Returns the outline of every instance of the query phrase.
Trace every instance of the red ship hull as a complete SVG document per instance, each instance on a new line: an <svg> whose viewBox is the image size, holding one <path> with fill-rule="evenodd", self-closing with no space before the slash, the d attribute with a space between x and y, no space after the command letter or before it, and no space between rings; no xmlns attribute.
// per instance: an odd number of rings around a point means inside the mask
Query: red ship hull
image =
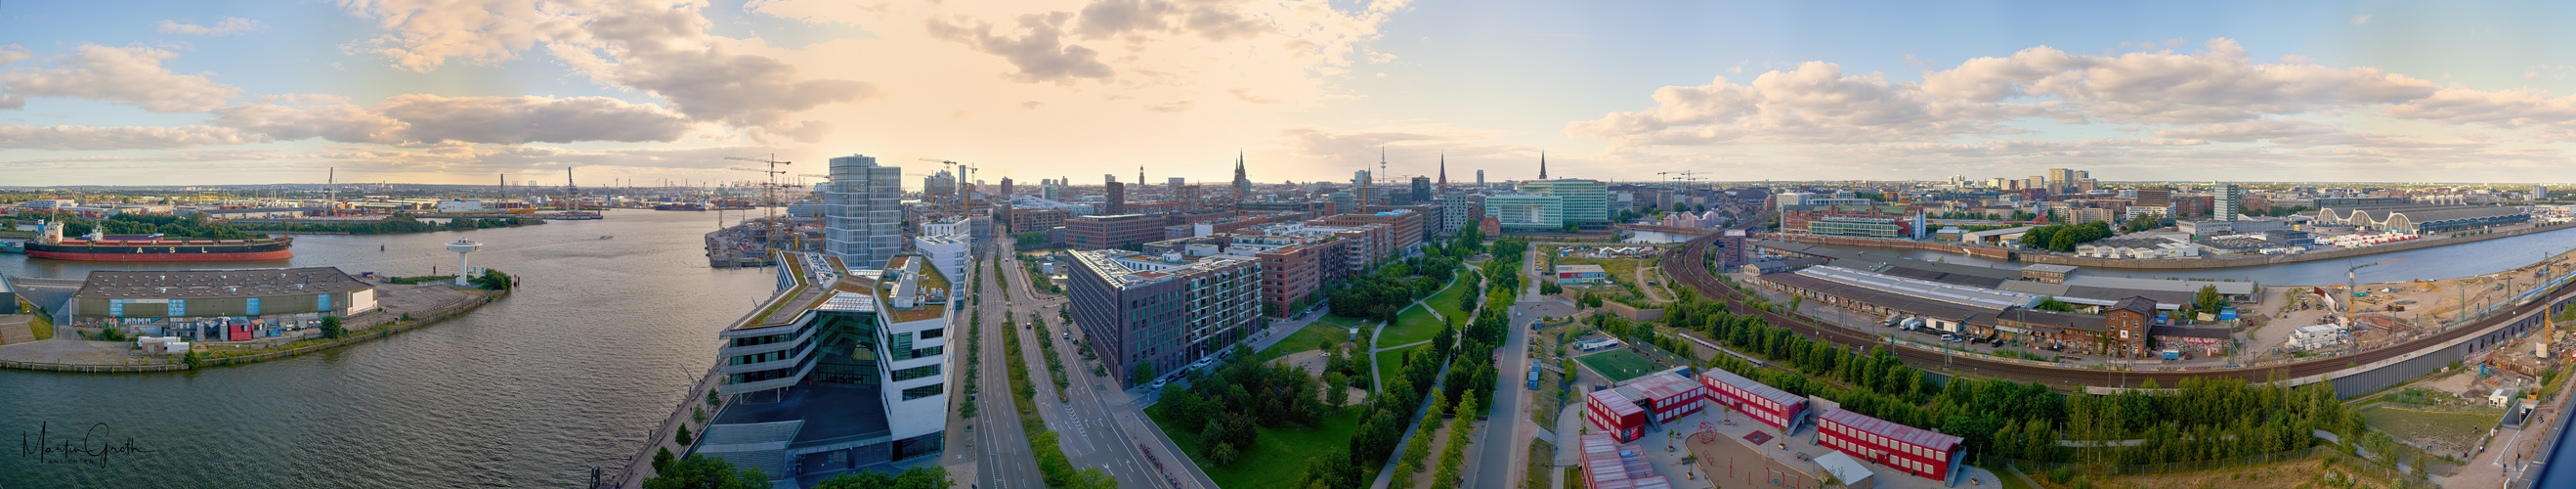
<svg viewBox="0 0 2576 489"><path fill-rule="evenodd" d="M28 250L28 257L72 261L143 262L233 261L280 260L292 258L293 254L286 250L238 253L199 253L175 254L157 253L153 254L133 253L71 253L51 252Z"/></svg>

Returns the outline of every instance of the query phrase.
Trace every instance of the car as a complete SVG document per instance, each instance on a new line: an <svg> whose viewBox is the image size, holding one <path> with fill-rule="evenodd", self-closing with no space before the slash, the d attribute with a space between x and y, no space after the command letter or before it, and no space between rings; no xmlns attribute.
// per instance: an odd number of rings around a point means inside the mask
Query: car
<svg viewBox="0 0 2576 489"><path fill-rule="evenodd" d="M1213 358L1203 358L1192 364L1190 368L1194 369L1205 368L1212 362Z"/></svg>
<svg viewBox="0 0 2576 489"><path fill-rule="evenodd" d="M1660 286L1660 283L1656 281L1649 281L1646 283L1650 286Z"/></svg>
<svg viewBox="0 0 2576 489"><path fill-rule="evenodd" d="M1150 388L1159 390L1160 389L1167 385L1169 378L1158 378L1150 384Z"/></svg>

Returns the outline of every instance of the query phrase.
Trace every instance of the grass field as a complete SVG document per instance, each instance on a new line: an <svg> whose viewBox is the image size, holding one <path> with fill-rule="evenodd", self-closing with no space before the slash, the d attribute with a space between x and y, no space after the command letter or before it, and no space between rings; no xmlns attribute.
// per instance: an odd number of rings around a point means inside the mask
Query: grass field
<svg viewBox="0 0 2576 489"><path fill-rule="evenodd" d="M2387 432L2393 436L2425 444L2438 453L2444 450L2454 453L2472 448L2487 429L2495 424L2500 413L2426 411L2380 407L2362 411L2368 425Z"/></svg>
<svg viewBox="0 0 2576 489"><path fill-rule="evenodd" d="M1402 355L1410 351L1428 350L1432 345L1425 344L1411 348L1391 350L1376 353L1373 359L1378 370L1378 374L1390 382L1392 378L1399 374ZM1384 386L1375 386L1374 392L1383 392Z"/></svg>
<svg viewBox="0 0 2576 489"><path fill-rule="evenodd" d="M55 331L52 324L47 316L40 314L31 315L31 320L29 324L34 338L39 341L51 339L54 335ZM21 310L28 310L33 308L22 308Z"/></svg>
<svg viewBox="0 0 2576 489"><path fill-rule="evenodd" d="M1433 339L1444 325L1439 318L1434 316L1428 308L1417 304L1400 312L1395 325L1379 334L1378 341L1381 347L1403 345Z"/></svg>
<svg viewBox="0 0 2576 489"><path fill-rule="evenodd" d="M1642 356L1625 349L1620 349L1576 358L1575 360L1616 382L1623 381L1668 368L1663 365L1648 360Z"/></svg>
<svg viewBox="0 0 2576 489"><path fill-rule="evenodd" d="M1350 331L1339 326L1310 324L1268 348L1259 352L1258 359L1264 361L1272 360L1296 353L1320 350L1327 342L1338 343L1348 338Z"/></svg>
<svg viewBox="0 0 2576 489"><path fill-rule="evenodd" d="M1430 297L1425 302L1437 308L1440 313L1455 318L1466 318L1468 313L1462 307L1462 298L1474 288L1478 281L1477 275L1472 272L1462 270L1457 279L1453 284Z"/></svg>
<svg viewBox="0 0 2576 489"><path fill-rule="evenodd" d="M1338 316L1329 314L1325 314L1316 321L1318 323L1329 324L1344 328L1353 328L1363 326L1369 324L1367 320Z"/></svg>
<svg viewBox="0 0 2576 489"><path fill-rule="evenodd" d="M1200 443L1199 428L1177 427L1154 410L1148 410L1149 417L1184 451L1188 453L1218 486L1229 489L1256 488L1291 488L1297 477L1305 468L1309 459L1336 447L1347 446L1356 429L1358 410L1354 409L1321 420L1311 429L1284 429L1256 428L1258 433L1252 447L1242 450L1236 463L1222 466L1209 466Z"/></svg>

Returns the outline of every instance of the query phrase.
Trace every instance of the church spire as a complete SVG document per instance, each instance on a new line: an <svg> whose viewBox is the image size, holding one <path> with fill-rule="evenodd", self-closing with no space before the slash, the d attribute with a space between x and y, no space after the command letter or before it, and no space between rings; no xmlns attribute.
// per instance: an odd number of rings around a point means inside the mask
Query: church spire
<svg viewBox="0 0 2576 489"><path fill-rule="evenodd" d="M1543 180L1547 179L1545 156L1542 150L1540 157L1538 179Z"/></svg>
<svg viewBox="0 0 2576 489"><path fill-rule="evenodd" d="M1447 188L1445 166L1445 151L1440 154L1438 176L1438 185L1440 190L1445 192Z"/></svg>

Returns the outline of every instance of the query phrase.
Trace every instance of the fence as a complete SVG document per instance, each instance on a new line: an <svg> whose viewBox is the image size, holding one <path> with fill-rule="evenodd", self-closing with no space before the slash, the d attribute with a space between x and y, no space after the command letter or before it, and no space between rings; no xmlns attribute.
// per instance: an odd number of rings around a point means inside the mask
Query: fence
<svg viewBox="0 0 2576 489"><path fill-rule="evenodd" d="M714 381L721 378L719 370L724 364L710 365L706 374L695 384L693 388L675 407L672 415L665 418L654 427L638 451L627 459L622 469L613 477L601 478L593 489L607 487L624 487L628 481L649 464L650 456L656 448L661 446L661 440L672 438L672 423L683 419L680 413L689 412L693 404L705 402L702 392L708 392L714 388ZM735 405L727 399L709 419L722 415L724 409Z"/></svg>

